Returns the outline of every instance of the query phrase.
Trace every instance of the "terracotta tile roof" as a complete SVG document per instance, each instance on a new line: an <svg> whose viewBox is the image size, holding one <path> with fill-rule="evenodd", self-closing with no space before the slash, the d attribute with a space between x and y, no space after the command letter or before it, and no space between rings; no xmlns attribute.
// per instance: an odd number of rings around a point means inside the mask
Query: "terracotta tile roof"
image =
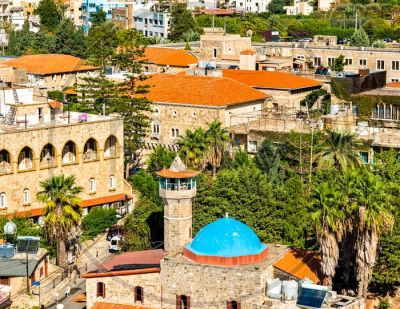
<svg viewBox="0 0 400 309"><path fill-rule="evenodd" d="M237 81L252 87L259 88L272 89L291 90L307 88L313 87L317 87L322 85L322 83L314 80L294 75L289 73L276 71L262 71L240 70L231 70L227 69L223 71L223 76L229 78L233 79Z"/></svg>
<svg viewBox="0 0 400 309"><path fill-rule="evenodd" d="M301 250L299 249L291 248L282 258L273 264L274 267L299 279L307 278L311 280L315 283L319 283L322 282L323 277L321 269L321 260L319 255L317 252Z"/></svg>
<svg viewBox="0 0 400 309"><path fill-rule="evenodd" d="M103 204L116 202L125 200L126 196L124 193L120 193L122 194L118 194L101 197L92 199L84 200L81 202L80 206L84 208Z"/></svg>
<svg viewBox="0 0 400 309"><path fill-rule="evenodd" d="M202 13L206 15L225 15L232 15L236 13L236 11L231 9L220 9L216 8L218 9L202 9L201 12Z"/></svg>
<svg viewBox="0 0 400 309"><path fill-rule="evenodd" d="M68 88L64 90L63 93L69 95L77 95L77 93L76 89L72 88Z"/></svg>
<svg viewBox="0 0 400 309"><path fill-rule="evenodd" d="M126 270L106 271L103 272L99 271L92 272L88 273L82 275L82 278L90 278L109 277L118 276L133 275L144 274L157 273L161 272L159 267L155 267L153 268L148 268L138 269Z"/></svg>
<svg viewBox="0 0 400 309"><path fill-rule="evenodd" d="M156 74L141 83L144 85L149 85L148 93L144 94L145 97L154 102L164 103L183 104L216 107L221 107L235 105L264 99L271 96L235 81L231 79L218 77L198 76L178 74L177 75L167 74Z"/></svg>
<svg viewBox="0 0 400 309"><path fill-rule="evenodd" d="M400 88L400 82L390 82L392 83L388 83L387 82L386 87L395 88Z"/></svg>
<svg viewBox="0 0 400 309"><path fill-rule="evenodd" d="M255 50L251 49L247 49L240 51L240 54L243 55L253 55L257 52Z"/></svg>
<svg viewBox="0 0 400 309"><path fill-rule="evenodd" d="M126 252L116 256L101 265L101 268L104 268L106 270L112 270L114 266L128 264L160 264L160 261L164 258L165 254L164 250L160 249L156 249L152 250L147 250L132 252Z"/></svg>
<svg viewBox="0 0 400 309"><path fill-rule="evenodd" d="M84 293L81 293L73 297L72 300L75 302L86 302L86 292L82 292Z"/></svg>
<svg viewBox="0 0 400 309"><path fill-rule="evenodd" d="M48 104L52 109L57 109L61 107L63 105L62 102L61 102L54 100L53 101L49 101Z"/></svg>
<svg viewBox="0 0 400 309"><path fill-rule="evenodd" d="M166 65L178 67L187 67L198 62L198 58L188 51L183 49L170 48L156 47L147 47L144 53L144 57L138 60L140 61L152 63L159 65Z"/></svg>
<svg viewBox="0 0 400 309"><path fill-rule="evenodd" d="M93 66L87 65L86 61L76 57L70 55L56 54L39 54L37 55L29 55L23 56L13 59L2 62L2 64L16 68L26 70L27 72L42 75L48 75L60 73L64 73L96 70L97 68Z"/></svg>
<svg viewBox="0 0 400 309"><path fill-rule="evenodd" d="M147 307L139 305L129 305L121 304L109 303L97 302L93 304L92 309L152 309L149 307Z"/></svg>
<svg viewBox="0 0 400 309"><path fill-rule="evenodd" d="M17 212L7 214L7 218L19 217L23 218L28 217L37 217L42 215L43 213L43 208L38 208L34 209Z"/></svg>
<svg viewBox="0 0 400 309"><path fill-rule="evenodd" d="M156 174L161 177L166 178L189 178L197 176L200 172L188 169L182 172L171 171L170 169L165 169L158 171Z"/></svg>

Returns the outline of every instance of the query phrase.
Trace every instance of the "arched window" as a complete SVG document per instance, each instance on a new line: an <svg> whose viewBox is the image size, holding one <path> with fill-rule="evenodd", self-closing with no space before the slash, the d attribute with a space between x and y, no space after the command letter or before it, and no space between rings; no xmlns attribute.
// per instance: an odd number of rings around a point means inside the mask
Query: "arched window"
<svg viewBox="0 0 400 309"><path fill-rule="evenodd" d="M11 173L11 158L9 152L6 150L1 150L0 153L0 175L5 174Z"/></svg>
<svg viewBox="0 0 400 309"><path fill-rule="evenodd" d="M114 175L110 175L109 178L109 189L111 190L116 189L116 179Z"/></svg>
<svg viewBox="0 0 400 309"><path fill-rule="evenodd" d="M176 308L179 309L190 309L190 297L185 295L177 295L176 298Z"/></svg>
<svg viewBox="0 0 400 309"><path fill-rule="evenodd" d="M78 160L76 160L77 156L76 155L77 151L75 143L71 141L68 141L65 145L62 151L62 162L63 164L74 163Z"/></svg>
<svg viewBox="0 0 400 309"><path fill-rule="evenodd" d="M96 191L96 180L94 178L90 178L89 183L89 192L91 193L95 193Z"/></svg>
<svg viewBox="0 0 400 309"><path fill-rule="evenodd" d="M104 157L108 158L115 157L116 157L117 153L117 140L115 136L112 135L107 138L104 149Z"/></svg>
<svg viewBox="0 0 400 309"><path fill-rule="evenodd" d="M46 144L43 148L41 152L40 159L40 165L41 167L52 166L56 165L55 154L55 150L54 146L50 144Z"/></svg>
<svg viewBox="0 0 400 309"><path fill-rule="evenodd" d="M33 167L33 154L32 149L28 147L24 147L21 151L18 158L18 170L25 170L32 169Z"/></svg>
<svg viewBox="0 0 400 309"><path fill-rule="evenodd" d="M102 282L98 282L97 285L96 296L99 297L105 298L105 284Z"/></svg>
<svg viewBox="0 0 400 309"><path fill-rule="evenodd" d="M142 287L138 286L136 286L134 290L134 294L135 294L134 300L135 302L139 302L143 303L144 301L144 291Z"/></svg>
<svg viewBox="0 0 400 309"><path fill-rule="evenodd" d="M97 148L98 150L97 143L93 138L91 138L85 143L84 150L84 161L88 161L95 160L98 158Z"/></svg>
<svg viewBox="0 0 400 309"><path fill-rule="evenodd" d="M227 301L227 309L240 309L240 303L236 301Z"/></svg>
<svg viewBox="0 0 400 309"><path fill-rule="evenodd" d="M27 188L26 187L23 191L23 204L25 205L30 203L30 190Z"/></svg>
<svg viewBox="0 0 400 309"><path fill-rule="evenodd" d="M6 208L7 206L7 196L5 192L1 192L0 195L0 208Z"/></svg>

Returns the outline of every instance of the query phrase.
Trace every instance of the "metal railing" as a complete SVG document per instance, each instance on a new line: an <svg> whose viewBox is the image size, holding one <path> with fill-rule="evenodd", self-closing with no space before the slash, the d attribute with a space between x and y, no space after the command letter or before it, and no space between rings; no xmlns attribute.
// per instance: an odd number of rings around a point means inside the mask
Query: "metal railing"
<svg viewBox="0 0 400 309"><path fill-rule="evenodd" d="M195 184L187 183L176 184L170 183L164 183L160 182L160 189L173 191L177 191L190 190L195 189Z"/></svg>

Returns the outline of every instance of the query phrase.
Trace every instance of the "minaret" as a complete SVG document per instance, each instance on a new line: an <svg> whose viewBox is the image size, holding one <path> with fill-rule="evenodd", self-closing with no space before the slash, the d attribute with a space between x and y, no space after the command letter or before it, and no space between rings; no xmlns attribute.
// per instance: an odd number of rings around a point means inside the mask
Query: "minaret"
<svg viewBox="0 0 400 309"><path fill-rule="evenodd" d="M163 201L164 205L164 249L168 254L172 254L182 250L184 246L192 240L192 199L196 194L196 181L195 177L200 173L193 170L187 169L185 165L177 154L169 169L164 169L158 172L159 180L159 194Z"/></svg>

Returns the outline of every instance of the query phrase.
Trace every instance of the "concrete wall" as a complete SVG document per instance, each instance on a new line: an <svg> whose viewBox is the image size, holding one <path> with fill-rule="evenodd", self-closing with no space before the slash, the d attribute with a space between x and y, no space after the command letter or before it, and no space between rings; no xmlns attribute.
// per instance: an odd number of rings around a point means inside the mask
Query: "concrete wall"
<svg viewBox="0 0 400 309"><path fill-rule="evenodd" d="M89 199L116 194L124 192L123 163L123 123L121 119L111 119L102 121L77 123L52 127L45 127L31 128L6 132L0 132L0 148L9 151L11 158L11 173L0 175L0 192L7 193L8 208L0 210L1 215L18 211L24 211L44 206L34 198L40 189L40 182L53 176L62 174L67 175L75 175L77 185L83 187L82 199ZM18 155L26 145L33 150L33 169L18 171ZM76 144L77 154L77 163L62 163L62 150L67 141L72 141ZM43 147L49 143L55 147L55 165L45 167L40 164L40 157ZM87 161L83 160L84 145L89 138L93 138L97 141L98 153L98 159ZM105 142L111 134L117 138L117 156L109 158L104 157ZM31 202L23 204L23 189L29 189ZM89 181L92 177L96 180L96 192L89 193ZM114 175L116 180L116 189L109 188L109 175Z"/></svg>
<svg viewBox="0 0 400 309"><path fill-rule="evenodd" d="M150 273L148 274L127 275L123 276L92 278L86 279L87 304L87 309L92 309L94 302L105 302L117 304L125 304L134 305L134 287L139 286L143 287L144 301L142 305L148 308L160 308L161 291L160 274L158 273ZM105 299L96 296L97 290L97 283L102 281L105 285Z"/></svg>

